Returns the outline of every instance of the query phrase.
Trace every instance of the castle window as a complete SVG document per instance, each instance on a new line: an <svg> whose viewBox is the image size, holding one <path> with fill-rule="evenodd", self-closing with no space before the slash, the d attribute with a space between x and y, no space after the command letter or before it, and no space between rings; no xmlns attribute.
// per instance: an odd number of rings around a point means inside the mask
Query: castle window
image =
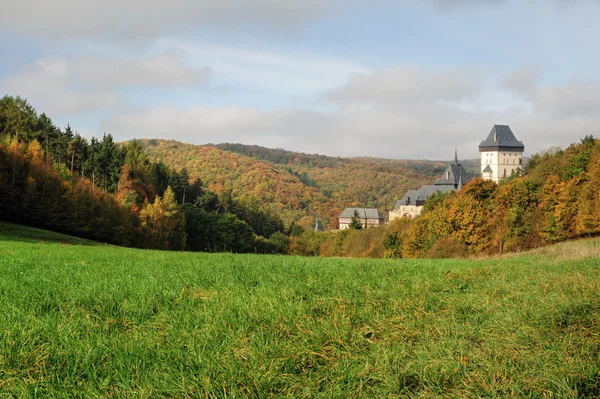
<svg viewBox="0 0 600 399"><path fill-rule="evenodd" d="M504 169L503 177L506 177L506 169Z"/></svg>

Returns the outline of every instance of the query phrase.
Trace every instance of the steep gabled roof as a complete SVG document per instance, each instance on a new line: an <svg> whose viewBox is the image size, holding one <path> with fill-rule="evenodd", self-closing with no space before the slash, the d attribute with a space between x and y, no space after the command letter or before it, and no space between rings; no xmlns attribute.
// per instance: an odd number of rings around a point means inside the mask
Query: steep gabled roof
<svg viewBox="0 0 600 399"><path fill-rule="evenodd" d="M420 201L425 201L434 194L438 192L445 193L456 190L454 186L448 185L426 185L421 187L418 191L418 195L417 199Z"/></svg>
<svg viewBox="0 0 600 399"><path fill-rule="evenodd" d="M417 201L421 203L426 201L430 197L434 194L438 192L445 193L456 190L453 185L425 185L416 190L410 190L405 194L403 198L397 201L394 210L398 210L400 206L413 205L417 205Z"/></svg>
<svg viewBox="0 0 600 399"><path fill-rule="evenodd" d="M516 139L514 134L508 125L494 125L487 138L479 144L479 148L480 152L489 151L524 151L524 146L522 142Z"/></svg>
<svg viewBox="0 0 600 399"><path fill-rule="evenodd" d="M489 173L493 172L492 167L491 169L490 165L487 165L486 168L484 168L483 172L488 173Z"/></svg>
<svg viewBox="0 0 600 399"><path fill-rule="evenodd" d="M457 186L460 180L462 180L462 183L465 184L474 178L470 175L468 173L461 164L454 163L449 165L448 164L446 171L442 175L442 176L435 181L434 185L450 185Z"/></svg>
<svg viewBox="0 0 600 399"><path fill-rule="evenodd" d="M454 162L448 165L445 172L435 181L434 185L452 185L456 188L458 188L459 183L465 184L474 178L464 169L464 167L459 163L456 148L455 153Z"/></svg>
<svg viewBox="0 0 600 399"><path fill-rule="evenodd" d="M345 208L345 210L340 214L339 218L352 218L357 210L361 218L366 219L383 219L384 217L378 209L368 208Z"/></svg>
<svg viewBox="0 0 600 399"><path fill-rule="evenodd" d="M418 195L418 190L408 190L406 194L399 200L396 203L394 209L398 210L400 206L411 205L415 205Z"/></svg>

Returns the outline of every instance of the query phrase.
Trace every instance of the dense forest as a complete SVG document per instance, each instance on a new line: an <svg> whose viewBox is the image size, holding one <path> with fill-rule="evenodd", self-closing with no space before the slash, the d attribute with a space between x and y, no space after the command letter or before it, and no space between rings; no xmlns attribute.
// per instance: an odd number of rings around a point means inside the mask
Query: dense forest
<svg viewBox="0 0 600 399"><path fill-rule="evenodd" d="M445 170L445 163L432 161L390 160L372 158L358 159L348 159L318 155L310 155L288 151L240 144L196 145L164 140L140 140L151 160L164 160L171 167L177 170L185 168L193 178L200 178L213 191L220 193L230 190L239 198L256 202L278 215L288 224L293 221L304 228L313 227L317 219L322 220L326 229L337 228L337 218L344 208L353 206L378 208L385 212L392 209L397 199L401 198L405 191L433 181Z"/></svg>
<svg viewBox="0 0 600 399"><path fill-rule="evenodd" d="M389 225L367 230L354 229L335 233L316 234L308 231L290 239L290 253L309 255L367 257L403 257L407 258L424 257L440 258L499 254L530 249L565 240L600 235L600 141L588 136L564 150L554 149L532 157L521 175L512 176L498 184L478 178L465 185L461 191L434 195L427 202L421 216L414 219L396 219Z"/></svg>
<svg viewBox="0 0 600 399"><path fill-rule="evenodd" d="M4 96L0 101L0 192L0 219L68 233L110 243L137 247L182 250L251 252L274 252L283 250L287 241L284 225L280 218L249 200L240 201L227 190L219 196L205 187L202 181L196 178L192 180L185 169L177 171L160 162L151 162L137 140L118 146L110 134L87 141L69 126L58 128L47 115L38 113L27 101L19 97Z"/></svg>

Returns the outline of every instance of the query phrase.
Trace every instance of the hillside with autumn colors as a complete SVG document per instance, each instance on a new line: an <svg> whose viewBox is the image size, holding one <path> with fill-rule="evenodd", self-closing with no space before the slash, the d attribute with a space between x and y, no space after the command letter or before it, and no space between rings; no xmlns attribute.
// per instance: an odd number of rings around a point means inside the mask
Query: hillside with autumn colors
<svg viewBox="0 0 600 399"><path fill-rule="evenodd" d="M228 191L235 197L247 197L276 212L288 223L292 220L305 227L311 226L316 218L322 219L327 227L335 229L338 215L343 208L351 206L375 207L383 211L392 209L396 200L408 190L433 181L444 170L444 163L433 161L389 160L370 158L354 159L305 154L276 149L236 144L204 145L194 145L171 141L154 139L140 141L151 160L160 161L177 170L186 169L192 179L199 178L212 190L220 195Z"/></svg>

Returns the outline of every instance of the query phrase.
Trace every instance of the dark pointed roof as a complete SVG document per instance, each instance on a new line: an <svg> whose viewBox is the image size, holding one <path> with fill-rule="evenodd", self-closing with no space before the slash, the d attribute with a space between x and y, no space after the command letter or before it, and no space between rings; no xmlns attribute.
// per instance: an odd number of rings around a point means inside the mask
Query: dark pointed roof
<svg viewBox="0 0 600 399"><path fill-rule="evenodd" d="M492 151L517 151L524 152L524 146L522 142L516 139L514 134L508 125L494 125L494 126L486 139L479 144L479 152Z"/></svg>
<svg viewBox="0 0 600 399"><path fill-rule="evenodd" d="M317 220L314 228L315 232L324 232L324 229L321 221L319 220Z"/></svg>
<svg viewBox="0 0 600 399"><path fill-rule="evenodd" d="M446 170L441 177L437 179L433 185L426 185L422 186L417 190L410 190L405 194L403 198L397 201L394 210L398 210L400 206L413 205L422 206L428 198L436 192L445 193L452 191L460 190L464 184L465 184L474 178L467 173L463 166L459 163L456 148L455 151L454 162L448 165Z"/></svg>
<svg viewBox="0 0 600 399"><path fill-rule="evenodd" d="M465 184L474 178L464 169L464 167L459 163L456 148L455 153L454 162L448 165L447 166L446 170L442 175L442 176L435 181L434 185L451 185L456 189L460 183Z"/></svg>
<svg viewBox="0 0 600 399"><path fill-rule="evenodd" d="M488 173L493 172L492 167L491 169L490 165L487 165L486 168L484 168L483 172Z"/></svg>

